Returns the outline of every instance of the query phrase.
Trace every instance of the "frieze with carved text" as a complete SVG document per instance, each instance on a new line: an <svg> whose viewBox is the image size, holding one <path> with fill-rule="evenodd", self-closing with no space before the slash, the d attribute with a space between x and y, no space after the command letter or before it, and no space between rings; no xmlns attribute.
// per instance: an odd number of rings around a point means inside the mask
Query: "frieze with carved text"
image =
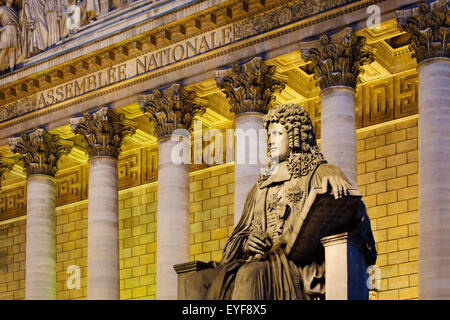
<svg viewBox="0 0 450 320"><path fill-rule="evenodd" d="M263 33L277 27L347 4L355 2L357 0L339 0L327 1L309 0L307 1L292 1L268 12L257 14L236 22L218 28L200 35L166 47L155 47L162 48L135 59L131 59L125 64L116 65L112 68L103 70L99 73L92 74L42 91L24 102L31 106L22 111L22 106L9 102L16 96L20 99L22 95L30 91L25 88L28 84L22 83L26 91L22 91L20 86L12 96L6 91L0 92L0 96L7 104L0 111L0 123L20 116L32 111L39 110L86 94L97 90L154 70L210 51L258 33ZM243 32L242 27L250 20L251 33ZM61 79L66 79L65 72L57 70ZM34 79L32 85L39 89L39 80ZM114 3L113 9L121 5ZM143 46L141 41L137 47ZM12 86L9 90L15 90ZM72 65L71 70L75 70Z"/></svg>

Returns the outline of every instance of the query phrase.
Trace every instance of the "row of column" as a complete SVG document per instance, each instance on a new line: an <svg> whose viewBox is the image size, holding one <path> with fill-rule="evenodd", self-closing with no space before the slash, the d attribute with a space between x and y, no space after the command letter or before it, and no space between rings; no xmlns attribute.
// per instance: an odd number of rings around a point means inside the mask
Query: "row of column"
<svg viewBox="0 0 450 320"><path fill-rule="evenodd" d="M104 107L91 114L87 113L80 117L71 119L72 130L84 138L89 159L88 246L88 288L87 293L88 299L120 299L119 274L118 179L117 162L124 136L135 132L134 124ZM21 135L20 137L10 138L9 143L12 151L18 154L27 176L27 208L25 286L25 300L49 300L56 299L56 216L55 212L56 188L55 175L57 171L57 164L62 155L69 153L73 143L58 138L42 129L37 129L30 133ZM12 164L8 164L8 169L12 169Z"/></svg>
<svg viewBox="0 0 450 320"><path fill-rule="evenodd" d="M419 82L419 298L450 298L450 270L444 267L450 262L449 210L450 170L450 97L449 93L450 63L446 27L446 6L420 4L419 8L397 12L400 27L412 36L411 48L418 62ZM172 266L189 261L189 169L187 164L176 164L172 158L173 147L181 142L171 138L176 129L190 129L193 117L205 111L193 93L187 92L179 83L139 96L140 108L154 124L159 144L158 187L157 266L157 299L177 299L177 278ZM117 161L124 135L135 132L132 123L102 107L99 111L71 120L72 131L84 137L89 160L88 247L88 299L119 299L118 211L117 206ZM311 62L321 90L321 149L327 160L341 168L352 184L357 187L356 161L355 91L357 80L363 66L374 61L374 54L365 48L364 38L356 36L350 27L330 36L324 34L319 40L302 43L300 49L306 61ZM26 299L55 299L55 183L56 163L60 156L70 150L70 145L40 129L10 140L11 150L20 154L27 174L27 200ZM217 86L224 91L235 115L235 128L237 133L252 130L264 130L262 118L269 109L275 94L284 88L283 77L275 72L275 67L266 65L258 56L246 62L216 70ZM262 163L251 164L247 163L235 163L235 189L234 210L235 224L239 221L247 193L257 180ZM259 152L246 148L235 148L235 160L238 154ZM266 141L260 141L258 149L266 151Z"/></svg>

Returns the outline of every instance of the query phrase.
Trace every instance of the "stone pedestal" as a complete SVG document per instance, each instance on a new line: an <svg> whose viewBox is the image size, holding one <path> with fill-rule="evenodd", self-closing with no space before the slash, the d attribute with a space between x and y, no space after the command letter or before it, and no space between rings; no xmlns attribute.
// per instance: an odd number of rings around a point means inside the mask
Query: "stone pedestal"
<svg viewBox="0 0 450 320"><path fill-rule="evenodd" d="M419 299L450 299L450 234L450 109L450 58L430 58L420 63L418 67L419 83L419 197Z"/></svg>
<svg viewBox="0 0 450 320"><path fill-rule="evenodd" d="M103 299L110 300L119 299L120 295L119 288L119 240L118 217L118 191L117 182L118 176L116 159L108 156L93 157L89 159L89 195L88 208L88 265L87 288L87 296L89 300Z"/></svg>
<svg viewBox="0 0 450 320"><path fill-rule="evenodd" d="M25 300L52 300L56 299L56 227L55 204L55 187L56 183L54 178L50 176L42 174L37 174L27 177L27 198L26 245L25 288Z"/></svg>
<svg viewBox="0 0 450 320"><path fill-rule="evenodd" d="M355 111L355 90L347 86L332 86L321 91L321 150L328 162L335 165L340 168L348 179L352 186L357 187L356 150L356 134Z"/></svg>
<svg viewBox="0 0 450 320"><path fill-rule="evenodd" d="M368 292L366 267L363 255L360 248L363 242L358 238L343 232L342 234L335 235L323 238L321 241L325 249L325 285L326 291L325 296L326 300L368 300Z"/></svg>
<svg viewBox="0 0 450 320"><path fill-rule="evenodd" d="M178 300L186 300L187 296L187 290L190 288L186 288L186 279L191 275L199 271L206 269L211 267L207 263L200 261L193 261L189 262L175 265L173 267L176 272L178 276L177 278L178 290L177 294Z"/></svg>
<svg viewBox="0 0 450 320"><path fill-rule="evenodd" d="M173 268L173 266L190 260L189 195L189 176L188 165L184 164L175 164L172 160L172 154L174 146L178 145L182 142L171 141L170 136L159 139L158 172L157 243L157 284L156 295L157 299L172 300L177 299L177 275Z"/></svg>
<svg viewBox="0 0 450 320"><path fill-rule="evenodd" d="M235 120L235 183L234 208L234 225L237 225L241 217L246 199L248 193L257 181L261 168L264 164L260 158L262 154L267 154L267 135L260 135L260 131L265 132L263 125L263 113L249 112L236 115Z"/></svg>

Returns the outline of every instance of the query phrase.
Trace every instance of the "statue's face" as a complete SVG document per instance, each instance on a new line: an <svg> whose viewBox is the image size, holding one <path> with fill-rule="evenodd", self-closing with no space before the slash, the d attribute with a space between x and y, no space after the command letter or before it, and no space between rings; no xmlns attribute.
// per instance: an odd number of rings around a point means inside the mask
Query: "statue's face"
<svg viewBox="0 0 450 320"><path fill-rule="evenodd" d="M278 123L274 123L269 125L268 131L269 139L269 145L270 155L271 159L280 162L287 160L290 154L289 141L288 134L284 126Z"/></svg>

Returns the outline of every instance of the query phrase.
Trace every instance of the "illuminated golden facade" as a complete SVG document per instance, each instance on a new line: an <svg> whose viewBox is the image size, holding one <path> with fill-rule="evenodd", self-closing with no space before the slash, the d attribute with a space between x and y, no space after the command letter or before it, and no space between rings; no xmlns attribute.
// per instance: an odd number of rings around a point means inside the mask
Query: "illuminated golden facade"
<svg viewBox="0 0 450 320"><path fill-rule="evenodd" d="M168 0L138 1L111 1L109 10L99 12L96 19L84 22L76 32L40 52L24 58L14 69L0 76L0 150L2 174L0 200L0 299L43 298L27 292L27 265L41 258L26 251L32 238L50 244L45 267L56 280L48 288L48 299L83 299L102 296L102 292L88 293L88 209L93 202L100 206L107 200L118 204L110 212L118 214L116 235L109 233L107 238L118 243L118 254L104 258L117 264L117 276L111 269L112 295L105 298L136 299L175 298L177 289L170 286L176 275L172 269L164 273L166 266L191 260L218 261L245 199L245 181L253 175L235 164L223 148L223 162L209 164L199 161L185 167L185 191L169 190L168 197L189 197L178 229L166 227L182 216L163 219L157 215L172 206L157 202L163 195L157 190L161 183L161 142L177 128L193 128L194 155L196 146L195 133L216 129L223 133L225 147L234 142L225 132L242 124L246 116L258 119L272 103L298 103L308 111L321 146L326 144L320 133L329 129L322 119L326 88L346 87L354 104L353 138L331 131L336 149L350 148L353 164L343 163L361 192L371 220L378 253L377 265L380 269L378 289L370 293L370 299L450 298L449 274L435 266L450 260L450 249L444 245L434 248L428 232L442 235L435 239L448 243L449 178L449 131L448 127L450 67L448 39L439 35L448 25L447 0L435 0L426 5L417 0L314 0L285 2L276 0ZM424 195L437 217L418 205L421 183L429 183L419 176L419 122L428 112L436 112L437 120L422 120L440 132L436 141L431 134L423 133L424 153L431 156L420 163L441 169L441 180L432 182L441 187L435 190L436 196ZM426 29L432 47L441 47L430 53L405 20L432 12L434 24ZM244 90L243 98L232 99L220 79L224 76L235 77L229 69L234 65L241 66L240 72L253 79L234 83L234 90ZM47 241L39 236L43 230L29 228L30 202L38 213L50 209ZM108 189L101 189L92 179L94 163L99 159L97 177L111 177ZM45 179L33 182L47 185L49 190L31 194L29 183L34 175ZM117 190L117 199L104 200L101 190ZM334 56L324 49L324 42L336 44ZM51 198L52 191L55 195L45 209L36 204ZM199 148L206 149L211 141L204 136ZM319 58L311 57L311 47L322 51ZM433 157L433 146L441 146L440 157ZM162 110L171 110L161 119L155 116ZM80 270L80 287L72 281ZM160 283L156 274L173 279ZM200 129L192 124L194 117L202 122ZM425 111L427 105L439 106L439 110ZM419 18L416 30L427 28ZM175 258L161 254L181 251ZM336 73L344 74L345 80L332 78ZM102 261L96 261L91 269L101 268ZM423 115L419 111L420 99L424 99ZM441 278L446 280L436 287L431 284ZM37 226L47 215L38 214ZM422 250L432 252L440 258L430 257ZM341 100L329 100L331 108ZM435 71L426 71L435 62ZM245 104L250 95L253 105ZM353 56L345 55L349 47ZM177 101L176 108L169 101Z"/></svg>

